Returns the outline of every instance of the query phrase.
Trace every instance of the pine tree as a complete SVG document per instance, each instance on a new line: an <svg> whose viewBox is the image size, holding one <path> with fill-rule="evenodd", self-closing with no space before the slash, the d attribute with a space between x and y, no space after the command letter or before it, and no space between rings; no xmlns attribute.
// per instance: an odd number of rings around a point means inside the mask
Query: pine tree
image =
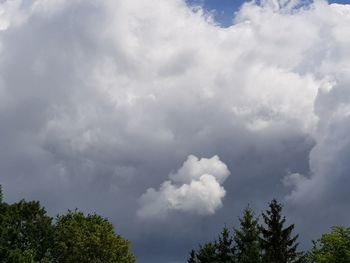
<svg viewBox="0 0 350 263"><path fill-rule="evenodd" d="M297 250L298 243L295 241L298 239L298 235L292 237L292 232L294 228L293 224L287 227L284 227L286 220L282 215L282 205L276 201L278 200L273 199L269 205L269 210L262 214L266 227L261 226L260 229L262 233L261 244L263 251L263 263L292 263L301 262L302 258L301 253L298 253Z"/></svg>
<svg viewBox="0 0 350 263"><path fill-rule="evenodd" d="M200 247L197 253L197 259L199 263L219 263L217 260L216 253L216 249L217 247L215 243L208 243L203 246L200 246Z"/></svg>
<svg viewBox="0 0 350 263"><path fill-rule="evenodd" d="M216 245L217 249L216 250L216 258L218 262L223 263L230 263L234 262L233 248L232 246L233 240L231 236L230 238L230 233L227 227L224 227L224 228L219 237L218 241Z"/></svg>
<svg viewBox="0 0 350 263"><path fill-rule="evenodd" d="M187 262L190 263L197 263L196 256L196 252L193 250L191 250L190 255L190 257Z"/></svg>
<svg viewBox="0 0 350 263"><path fill-rule="evenodd" d="M0 204L3 203L3 196L2 185L0 185Z"/></svg>
<svg viewBox="0 0 350 263"><path fill-rule="evenodd" d="M244 210L243 217L239 219L240 223L240 229L235 229L234 237L235 245L235 255L237 262L242 263L261 263L261 251L259 239L260 231L258 227L258 219L255 218L252 211L249 207Z"/></svg>

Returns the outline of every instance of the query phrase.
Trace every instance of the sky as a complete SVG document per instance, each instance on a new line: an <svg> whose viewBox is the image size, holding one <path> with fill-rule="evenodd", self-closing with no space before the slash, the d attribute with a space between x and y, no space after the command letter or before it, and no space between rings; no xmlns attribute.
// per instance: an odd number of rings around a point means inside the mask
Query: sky
<svg viewBox="0 0 350 263"><path fill-rule="evenodd" d="M213 240L224 225L236 225L243 208L249 204L259 214L273 197L283 202L288 222L295 223L302 247L306 248L332 225L347 225L350 220L349 204L350 106L350 6L343 3L333 4L320 0L307 4L298 0L266 0L259 3L247 3L238 8L238 2L220 1L191 4L182 0L147 1L133 0L10 0L0 2L0 178L6 202L14 202L23 198L40 200L51 216L76 208L88 213L95 212L107 218L115 225L116 231L131 241L133 250L139 263L172 263L185 262L189 251L200 243Z"/></svg>
<svg viewBox="0 0 350 263"><path fill-rule="evenodd" d="M203 6L207 10L212 12L215 18L216 22L225 27L232 25L233 15L235 12L239 11L240 7L246 2L250 2L251 1L239 0L186 0L191 5L195 4ZM350 0L330 0L329 3L350 4ZM303 4L312 2L309 0L301 1ZM259 0L255 2L260 2Z"/></svg>

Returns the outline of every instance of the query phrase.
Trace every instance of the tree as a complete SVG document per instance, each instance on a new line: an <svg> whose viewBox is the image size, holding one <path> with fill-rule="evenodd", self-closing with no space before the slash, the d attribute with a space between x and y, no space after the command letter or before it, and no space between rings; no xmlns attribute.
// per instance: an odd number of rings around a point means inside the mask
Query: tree
<svg viewBox="0 0 350 263"><path fill-rule="evenodd" d="M340 227L333 227L331 233L325 234L318 240L314 242L314 247L308 256L309 262L314 263L346 263L350 262L350 228Z"/></svg>
<svg viewBox="0 0 350 263"><path fill-rule="evenodd" d="M288 263L301 262L302 258L302 254L297 252L298 243L296 243L298 235L292 237L292 232L294 228L293 224L287 227L283 227L286 221L285 217L282 217L282 205L276 201L278 200L273 199L269 205L269 209L264 213L262 214L266 227L261 226L260 229L262 234L261 241L261 246L263 250L263 262L268 263Z"/></svg>
<svg viewBox="0 0 350 263"><path fill-rule="evenodd" d="M196 252L193 250L191 250L190 254L190 258L188 259L188 263L197 263L197 259Z"/></svg>
<svg viewBox="0 0 350 263"><path fill-rule="evenodd" d="M235 247L235 255L237 262L242 263L257 263L261 262L261 249L259 239L260 231L258 227L258 219L255 218L252 210L249 207L244 210L243 217L239 219L240 223L240 229L235 229L234 235Z"/></svg>
<svg viewBox="0 0 350 263"><path fill-rule="evenodd" d="M230 263L234 261L233 246L233 240L227 227L224 227L222 232L218 239L218 242L216 242L216 260L221 263Z"/></svg>
<svg viewBox="0 0 350 263"><path fill-rule="evenodd" d="M52 218L48 216L44 208L41 207L39 202L34 201L28 202L22 199L20 202L9 205L5 203L0 204L0 253L1 262L40 262L44 261L48 258L53 239L53 233Z"/></svg>
<svg viewBox="0 0 350 263"><path fill-rule="evenodd" d="M233 246L232 244L233 240L227 227L224 227L221 233L218 238L218 240L213 242L214 243L209 242L203 246L200 245L197 252L193 250L190 253L190 258L188 259L188 263L230 263L234 262L233 251Z"/></svg>
<svg viewBox="0 0 350 263"><path fill-rule="evenodd" d="M135 260L129 249L129 242L114 233L113 226L107 220L95 214L86 216L80 212L69 212L63 216L58 216L55 224L52 223L52 218L48 216L44 208L40 206L40 202L34 201L28 202L24 200L10 205L3 201L1 187L0 185L0 259L1 263L65 263L75 262L88 263L92 262L97 263L134 263Z"/></svg>
<svg viewBox="0 0 350 263"><path fill-rule="evenodd" d="M2 187L0 184L0 204L3 203L3 194Z"/></svg>
<svg viewBox="0 0 350 263"><path fill-rule="evenodd" d="M196 256L198 261L198 263L218 263L216 255L216 251L217 247L215 243L208 243L203 246L200 246Z"/></svg>
<svg viewBox="0 0 350 263"><path fill-rule="evenodd" d="M99 263L134 263L135 259L129 249L129 242L120 236L115 234L113 229L113 225L99 215L94 214L85 216L82 212L74 211L70 211L64 215L58 216L55 228L55 244L52 253L54 262L61 263L74 263L79 262L86 263L90 262Z"/></svg>

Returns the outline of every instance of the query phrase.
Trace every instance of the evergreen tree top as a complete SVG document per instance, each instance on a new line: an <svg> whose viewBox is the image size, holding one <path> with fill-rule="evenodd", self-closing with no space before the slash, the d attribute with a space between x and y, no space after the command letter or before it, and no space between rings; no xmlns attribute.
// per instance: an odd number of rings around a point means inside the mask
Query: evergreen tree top
<svg viewBox="0 0 350 263"><path fill-rule="evenodd" d="M239 218L240 224L240 228L235 230L234 237L235 245L235 249L234 249L237 262L242 263L257 263L261 262L261 249L259 239L260 231L258 227L258 219L255 217L253 212L249 206L243 211L243 217Z"/></svg>
<svg viewBox="0 0 350 263"><path fill-rule="evenodd" d="M264 220L265 226L260 226L261 234L262 232L261 245L264 252L264 261L271 263L291 263L298 262L301 257L301 253L297 253L298 242L297 244L298 235L292 236L292 232L294 228L294 223L286 227L284 225L286 220L282 213L283 206L274 198L269 205L269 209L265 211L262 215Z"/></svg>
<svg viewBox="0 0 350 263"><path fill-rule="evenodd" d="M2 185L0 185L0 203L4 202L3 201L3 194Z"/></svg>

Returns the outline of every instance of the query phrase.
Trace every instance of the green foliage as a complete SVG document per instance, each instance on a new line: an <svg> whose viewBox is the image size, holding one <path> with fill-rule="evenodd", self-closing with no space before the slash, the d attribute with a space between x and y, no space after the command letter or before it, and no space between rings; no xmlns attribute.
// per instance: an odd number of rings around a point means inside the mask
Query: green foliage
<svg viewBox="0 0 350 263"><path fill-rule="evenodd" d="M235 229L234 237L235 245L235 251L237 262L242 263L257 263L261 262L261 249L259 239L260 231L258 227L258 219L255 218L252 210L249 207L244 210L242 219L240 217L240 229Z"/></svg>
<svg viewBox="0 0 350 263"><path fill-rule="evenodd" d="M49 255L49 250L52 245L53 239L53 234L52 219L47 214L44 208L41 207L39 202L27 202L23 200L19 202L9 205L5 203L1 203L0 224L0 258L2 258L3 262L38 262L45 259Z"/></svg>
<svg viewBox="0 0 350 263"><path fill-rule="evenodd" d="M283 227L286 221L285 217L282 217L282 205L274 199L269 205L269 209L264 213L262 215L265 223L265 227L261 226L260 228L262 235L261 242L261 246L263 250L263 263L288 263L301 262L302 258L301 253L298 253L297 250L298 243L296 242L298 235L292 237L292 232L294 228L294 224L287 227Z"/></svg>
<svg viewBox="0 0 350 263"><path fill-rule="evenodd" d="M76 211L75 212L69 211L66 215L58 216L55 228L55 245L52 252L54 260L54 262L63 263L89 262L100 263L131 263L136 261L129 250L129 242L114 233L113 226L105 219L98 215L89 215L85 216L83 213Z"/></svg>
<svg viewBox="0 0 350 263"><path fill-rule="evenodd" d="M217 263L216 251L217 247L215 243L208 243L203 246L200 246L199 250L197 254L197 262L202 263Z"/></svg>
<svg viewBox="0 0 350 263"><path fill-rule="evenodd" d="M350 263L350 228L340 227L333 227L331 233L325 234L318 240L314 243L314 247L308 256L309 262L314 263Z"/></svg>
<svg viewBox="0 0 350 263"><path fill-rule="evenodd" d="M0 205L3 201L3 194L2 187L0 184Z"/></svg>
<svg viewBox="0 0 350 263"><path fill-rule="evenodd" d="M188 259L188 263L230 263L234 262L233 245L233 240L228 229L224 226L223 230L219 236L217 241L213 242L214 243L209 242L203 246L200 246L197 252L192 250L190 254L190 258Z"/></svg>
<svg viewBox="0 0 350 263"><path fill-rule="evenodd" d="M269 210L262 214L265 223L265 227L259 225L258 219L254 217L254 213L249 207L244 210L243 217L239 219L240 225L239 229L234 228L234 233L232 238L226 226L222 231L217 241L202 246L196 251L191 251L188 263L279 263L300 263L305 262L304 255L296 250L298 245L296 242L298 236L291 237L294 225L284 227L286 220L282 215L282 205L273 199L269 206Z"/></svg>
<svg viewBox="0 0 350 263"><path fill-rule="evenodd" d="M216 244L216 258L217 262L224 263L230 263L234 261L233 246L233 239L230 235L230 233L226 226L224 228L220 235Z"/></svg>
<svg viewBox="0 0 350 263"><path fill-rule="evenodd" d="M11 263L15 263L13 262L20 263L48 263L50 262L48 258L38 261L34 260L35 252L32 250L21 251L18 249L13 249L15 250L10 250L8 256L1 262Z"/></svg>
<svg viewBox="0 0 350 263"><path fill-rule="evenodd" d="M2 201L2 193L0 187L0 263L71 263L134 263L135 260L129 249L129 242L114 233L113 226L105 219L97 215L90 215L86 216L80 212L69 212L63 215L57 217L57 221L54 225L52 219L40 205L40 203L35 201L28 202L23 200L10 205Z"/></svg>
<svg viewBox="0 0 350 263"><path fill-rule="evenodd" d="M190 263L194 263L198 262L197 259L196 252L193 250L191 250L190 255L190 257L187 262Z"/></svg>

